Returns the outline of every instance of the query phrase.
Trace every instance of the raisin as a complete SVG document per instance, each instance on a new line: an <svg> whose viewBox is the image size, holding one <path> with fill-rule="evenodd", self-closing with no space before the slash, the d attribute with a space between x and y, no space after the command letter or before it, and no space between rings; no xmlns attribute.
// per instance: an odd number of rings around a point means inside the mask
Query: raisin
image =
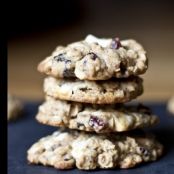
<svg viewBox="0 0 174 174"><path fill-rule="evenodd" d="M84 92L87 90L87 87L83 87L85 88L80 88L78 89Z"/></svg>
<svg viewBox="0 0 174 174"><path fill-rule="evenodd" d="M140 147L140 150L143 155L148 156L149 155L149 151L145 148L144 147Z"/></svg>
<svg viewBox="0 0 174 174"><path fill-rule="evenodd" d="M51 146L51 150L53 151L57 148L61 146L60 144L53 144L55 145Z"/></svg>
<svg viewBox="0 0 174 174"><path fill-rule="evenodd" d="M84 124L77 122L77 126L78 128L83 126L84 128Z"/></svg>
<svg viewBox="0 0 174 174"><path fill-rule="evenodd" d="M64 157L64 161L69 161L71 159L65 158Z"/></svg>
<svg viewBox="0 0 174 174"><path fill-rule="evenodd" d="M57 60L55 61L60 62L71 63L71 60L69 60L65 58L65 54L60 54L56 56L54 56L54 60Z"/></svg>
<svg viewBox="0 0 174 174"><path fill-rule="evenodd" d="M103 93L106 93L108 91L105 89L103 89Z"/></svg>
<svg viewBox="0 0 174 174"><path fill-rule="evenodd" d="M91 59L94 60L96 60L97 56L98 57L95 53L91 52L86 55L91 55Z"/></svg>
<svg viewBox="0 0 174 174"><path fill-rule="evenodd" d="M120 40L117 36L116 38L112 39L111 46L112 49L120 49L118 48L122 47Z"/></svg>
<svg viewBox="0 0 174 174"><path fill-rule="evenodd" d="M86 66L87 60L84 60L83 65Z"/></svg>
<svg viewBox="0 0 174 174"><path fill-rule="evenodd" d="M120 70L123 75L126 71L126 62L123 62L123 60L120 64Z"/></svg>
<svg viewBox="0 0 174 174"><path fill-rule="evenodd" d="M66 65L65 68L63 72L63 77L75 77L74 71L66 68Z"/></svg>
<svg viewBox="0 0 174 174"><path fill-rule="evenodd" d="M91 116L89 121L89 125L92 127L97 128L103 128L105 125L104 121L101 119L95 116Z"/></svg>
<svg viewBox="0 0 174 174"><path fill-rule="evenodd" d="M64 159L64 161L68 161L72 159L72 157L67 154L65 154Z"/></svg>
<svg viewBox="0 0 174 174"><path fill-rule="evenodd" d="M83 88L79 88L79 90L84 92L88 90L93 90L90 88L85 87Z"/></svg>

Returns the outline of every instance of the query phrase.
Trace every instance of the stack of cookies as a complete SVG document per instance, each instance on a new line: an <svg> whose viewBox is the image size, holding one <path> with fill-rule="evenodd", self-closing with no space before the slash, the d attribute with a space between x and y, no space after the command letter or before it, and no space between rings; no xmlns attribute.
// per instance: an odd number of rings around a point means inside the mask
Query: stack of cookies
<svg viewBox="0 0 174 174"><path fill-rule="evenodd" d="M143 80L138 75L145 73L148 66L148 62L146 57L146 53L141 45L134 40L124 40L120 41L119 38L109 39L100 39L89 34L84 40L67 45L66 47L58 46L53 53L39 64L38 69L40 72L48 75L44 81L45 102L40 106L36 119L41 123L53 126L62 127L51 135L41 139L32 146L28 151L28 160L30 163L47 165L60 169L69 169L75 167L85 170L89 170L99 168L130 168L140 163L156 160L162 153L163 146L152 137L136 129L152 126L159 122L159 118L152 114L148 108L140 104L136 106L130 106L123 104L136 98L143 93Z"/></svg>

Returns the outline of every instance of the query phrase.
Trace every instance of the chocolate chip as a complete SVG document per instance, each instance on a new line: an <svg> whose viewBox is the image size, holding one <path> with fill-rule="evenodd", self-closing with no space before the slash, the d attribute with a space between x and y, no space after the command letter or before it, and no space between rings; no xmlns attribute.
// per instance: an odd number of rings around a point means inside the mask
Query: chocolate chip
<svg viewBox="0 0 174 174"><path fill-rule="evenodd" d="M117 36L116 38L112 39L111 46L112 49L120 49L118 48L122 47L120 40Z"/></svg>
<svg viewBox="0 0 174 174"><path fill-rule="evenodd" d="M95 53L91 52L86 55L91 55L91 59L94 60L96 60L97 56L98 57Z"/></svg>
<svg viewBox="0 0 174 174"><path fill-rule="evenodd" d="M71 60L69 60L65 58L65 54L60 54L56 56L54 56L54 60L57 60L55 61L60 62L71 63Z"/></svg>
<svg viewBox="0 0 174 174"><path fill-rule="evenodd" d="M103 128L105 125L104 121L101 119L95 116L91 116L89 121L89 125L92 127L97 128Z"/></svg>

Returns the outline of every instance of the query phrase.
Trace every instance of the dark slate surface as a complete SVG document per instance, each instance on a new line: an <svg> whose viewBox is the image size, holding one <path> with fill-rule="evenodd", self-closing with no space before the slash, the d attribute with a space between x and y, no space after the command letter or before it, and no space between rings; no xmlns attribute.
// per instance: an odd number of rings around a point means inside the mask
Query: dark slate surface
<svg viewBox="0 0 174 174"><path fill-rule="evenodd" d="M165 148L165 153L158 161L141 165L135 168L126 170L125 169L103 170L96 170L91 172L87 171L81 171L76 169L63 171L57 170L53 168L49 167L30 165L27 164L26 156L26 152L29 147L36 141L43 136L45 136L52 133L56 128L39 124L34 118L37 111L38 103L25 103L25 117L20 119L15 122L9 123L8 128L8 173L11 174L64 174L69 173L73 174L86 173L84 174L91 173L95 173L105 174L107 173L128 174L174 174L174 116L172 116L166 111L166 107L164 103L147 103L147 105L151 107L155 114L159 115L161 122L159 125L149 131L154 133L159 141L164 144Z"/></svg>

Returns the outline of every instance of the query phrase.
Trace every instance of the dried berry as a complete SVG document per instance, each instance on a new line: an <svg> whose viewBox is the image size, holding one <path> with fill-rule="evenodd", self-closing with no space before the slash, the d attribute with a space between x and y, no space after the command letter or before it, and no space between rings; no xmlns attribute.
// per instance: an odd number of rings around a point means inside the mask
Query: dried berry
<svg viewBox="0 0 174 174"><path fill-rule="evenodd" d="M64 161L67 161L72 160L72 156L71 156L67 154L65 154L64 157Z"/></svg>
<svg viewBox="0 0 174 174"><path fill-rule="evenodd" d="M112 49L120 49L118 48L122 47L120 40L117 36L116 38L112 39L111 46Z"/></svg>
<svg viewBox="0 0 174 174"><path fill-rule="evenodd" d="M84 87L83 88L79 88L79 90L84 92L88 90L88 91L93 89L85 87Z"/></svg>
<svg viewBox="0 0 174 174"><path fill-rule="evenodd" d="M126 66L127 68L126 63L127 62L123 62L123 60L120 64L120 70L123 75L126 71L127 70Z"/></svg>
<svg viewBox="0 0 174 174"><path fill-rule="evenodd" d="M104 88L102 92L105 93L108 91L105 89Z"/></svg>
<svg viewBox="0 0 174 174"><path fill-rule="evenodd" d="M91 52L86 55L91 55L91 59L94 60L96 60L97 56L98 57L95 53Z"/></svg>
<svg viewBox="0 0 174 174"><path fill-rule="evenodd" d="M72 70L70 70L65 67L64 71L63 72L63 77L75 77L74 71Z"/></svg>
<svg viewBox="0 0 174 174"><path fill-rule="evenodd" d="M79 128L83 126L84 128L84 124L77 122L77 127Z"/></svg>
<svg viewBox="0 0 174 174"><path fill-rule="evenodd" d="M54 60L57 60L55 61L60 62L71 63L71 60L69 60L65 58L65 54L60 54L56 56L54 56Z"/></svg>
<svg viewBox="0 0 174 174"><path fill-rule="evenodd" d="M148 156L149 155L149 151L145 148L144 147L140 147L140 151L143 155Z"/></svg>
<svg viewBox="0 0 174 174"><path fill-rule="evenodd" d="M87 60L84 60L83 65L86 66Z"/></svg>
<svg viewBox="0 0 174 174"><path fill-rule="evenodd" d="M62 145L58 144L53 144L55 145L51 146L51 150L53 151Z"/></svg>
<svg viewBox="0 0 174 174"><path fill-rule="evenodd" d="M64 161L69 161L71 159L65 158L64 157Z"/></svg>
<svg viewBox="0 0 174 174"><path fill-rule="evenodd" d="M104 127L105 125L104 121L101 119L95 116L91 116L89 121L89 125L92 127L97 128L95 129L100 129Z"/></svg>
<svg viewBox="0 0 174 174"><path fill-rule="evenodd" d="M87 89L87 87L83 87L85 88L79 88L79 90L85 92Z"/></svg>

